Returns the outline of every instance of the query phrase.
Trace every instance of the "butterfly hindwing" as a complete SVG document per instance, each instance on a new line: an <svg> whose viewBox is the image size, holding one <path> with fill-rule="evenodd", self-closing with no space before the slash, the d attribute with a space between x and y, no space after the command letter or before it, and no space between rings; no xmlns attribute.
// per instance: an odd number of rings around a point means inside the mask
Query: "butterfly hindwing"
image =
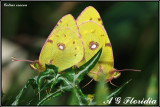
<svg viewBox="0 0 160 107"><path fill-rule="evenodd" d="M88 60L92 57L93 57L96 52L102 47L102 53L100 59L94 68L90 71L88 75L93 78L93 79L97 81L98 79L98 73L101 73L99 72L109 76L106 76L106 80L107 79L111 76L109 72L112 70L113 70L113 56L112 47L110 41L106 32L104 28L102 20L99 14L95 8L91 6L90 6L85 9L84 10L77 19L77 23L80 31L81 37L82 35L82 40L84 41L85 53L85 61L81 62L81 64ZM96 51L95 52L90 50L89 48L89 44L91 40L95 40L98 44L100 44ZM85 31L91 32L88 34L84 34L86 33ZM93 31L95 30L96 32Z"/></svg>

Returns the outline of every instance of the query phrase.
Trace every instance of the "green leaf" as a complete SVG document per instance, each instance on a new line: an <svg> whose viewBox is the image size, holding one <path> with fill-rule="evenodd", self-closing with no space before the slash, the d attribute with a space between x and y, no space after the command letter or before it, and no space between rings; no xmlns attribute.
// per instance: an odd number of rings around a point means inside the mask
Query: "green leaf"
<svg viewBox="0 0 160 107"><path fill-rule="evenodd" d="M150 98L149 97L158 101L158 90L157 92L158 86L158 81L156 77L157 77L158 73L155 73L154 75L153 73L150 79L148 89L147 87L146 99ZM147 105L157 105L155 104L144 104Z"/></svg>
<svg viewBox="0 0 160 107"><path fill-rule="evenodd" d="M99 75L100 80L97 85L96 88L95 101L96 99L95 103L96 101L96 105L107 105L103 102L105 101L107 96L108 96L109 93L106 82L105 83L106 78L105 80L105 76L102 72L101 75Z"/></svg>
<svg viewBox="0 0 160 107"><path fill-rule="evenodd" d="M82 81L84 76L87 75L90 70L95 66L98 61L100 57L102 52L102 47L88 62L78 68L75 69L75 71L78 71L78 74L76 74L75 79L76 82L77 80L77 84L81 82Z"/></svg>
<svg viewBox="0 0 160 107"><path fill-rule="evenodd" d="M51 87L56 85L59 84L61 84L53 88L54 89L50 91L48 95L46 94L45 96L41 97L40 102L39 100L36 104L35 102L35 105L41 105L47 101L51 98L58 96L67 91L71 91L73 88L72 83L66 78L60 75L56 80L57 81L55 81L50 85Z"/></svg>
<svg viewBox="0 0 160 107"><path fill-rule="evenodd" d="M58 72L58 68L56 66L52 65L47 65L46 63L46 70L44 72L40 73L40 74L37 79L38 91L39 95L40 94L41 88L41 85L46 81L47 84L43 85L46 87L44 88L42 88L42 89L46 89L47 87L46 86L50 84L48 83L52 83L52 81L56 80L56 76ZM52 80L49 80L50 79Z"/></svg>
<svg viewBox="0 0 160 107"><path fill-rule="evenodd" d="M73 90L76 96L78 101L78 105L87 105L88 103L88 96L84 94L83 94L82 90L78 87L75 87L77 88L73 88L75 89Z"/></svg>
<svg viewBox="0 0 160 107"><path fill-rule="evenodd" d="M89 101L88 100L88 96L82 93L81 89L79 88L78 84L83 78L83 76L87 74L95 65L98 61L100 57L102 50L101 48L93 58L92 58L85 64L79 68L78 69L76 68L77 69L70 68L64 71L62 71L61 75L60 73L58 78L56 78L56 80L57 82L55 83L60 83L61 85L57 88L58 87L53 87L57 89L57 91L56 91L51 94L50 94L42 99L41 100L37 105L41 105L49 99L49 98L54 97L60 95L64 92L67 91L72 91L73 89L73 93L74 92L76 96L78 101L78 105L87 105ZM76 73L75 69L76 70L80 72L78 74L74 74ZM75 82L75 78L77 78L76 80Z"/></svg>
<svg viewBox="0 0 160 107"><path fill-rule="evenodd" d="M118 96L127 85L131 80L131 79L125 83L121 86L119 87L115 90L110 93L107 97L107 99L111 99L110 98Z"/></svg>
<svg viewBox="0 0 160 107"><path fill-rule="evenodd" d="M27 90L27 89L30 85L34 88L33 89L37 87L36 81L37 77L36 75L34 78L28 80L25 86L23 86L25 87L21 89L20 93L16 96L16 100L11 104L14 105L18 105L19 103L19 101L21 97L25 90Z"/></svg>
<svg viewBox="0 0 160 107"><path fill-rule="evenodd" d="M52 97L52 98L60 95L65 91L67 90L71 90L71 87L69 86L63 86L65 87L62 86L60 87L58 87L60 88L55 91L56 92L50 93L41 99L36 105L41 105Z"/></svg>
<svg viewBox="0 0 160 107"><path fill-rule="evenodd" d="M34 95L36 96L31 98L26 104L29 105L41 105L43 104L51 98L58 96L67 91L74 91L75 95L76 93L76 97L78 100L78 105L88 105L90 102L88 95L83 94L83 93L79 87L78 84L83 78L95 65L99 59L102 51L102 49L100 49L94 57L89 60L89 61L79 68L73 69L74 68L70 68L61 72L62 73L58 73L58 69L56 66L52 65L46 65L46 70L43 72L39 74L41 75L34 77L36 78L31 79L27 82L25 86L20 92L16 98L12 105L18 105L21 97L24 92L28 87L30 85L32 85L33 89L37 89L39 94L39 101L38 98L38 94ZM49 93L47 95L46 91L49 89L50 89ZM75 73L78 72L78 74ZM40 94L41 92L41 96Z"/></svg>
<svg viewBox="0 0 160 107"><path fill-rule="evenodd" d="M53 93L48 94L48 95L39 101L37 105L41 105L50 98L53 97L54 97L58 96L62 94L62 91L61 93L59 89L58 91L57 91Z"/></svg>
<svg viewBox="0 0 160 107"><path fill-rule="evenodd" d="M75 71L72 67L68 69L63 71L64 72L60 75L66 78L68 80L73 82L74 80L75 75Z"/></svg>
<svg viewBox="0 0 160 107"><path fill-rule="evenodd" d="M67 102L70 102L66 105L78 105L78 103L79 103L76 95L74 90L72 90L72 93L70 97L69 96L69 101Z"/></svg>

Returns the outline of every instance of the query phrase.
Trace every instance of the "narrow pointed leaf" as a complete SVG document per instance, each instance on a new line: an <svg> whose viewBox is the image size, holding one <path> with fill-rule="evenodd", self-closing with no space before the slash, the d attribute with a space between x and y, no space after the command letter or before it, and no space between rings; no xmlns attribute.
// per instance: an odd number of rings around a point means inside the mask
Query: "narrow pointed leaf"
<svg viewBox="0 0 160 107"><path fill-rule="evenodd" d="M61 95L65 90L72 89L68 86L64 87L59 88L61 89L56 89L58 90L52 93L50 93L41 99L37 104L37 105L41 105L45 102L50 98L53 97L51 98Z"/></svg>
<svg viewBox="0 0 160 107"><path fill-rule="evenodd" d="M21 97L25 90L27 90L27 89L30 85L34 88L38 87L37 86L36 82L37 76L31 79L29 79L24 87L24 89L23 87L17 96L16 95L16 100L11 104L13 105L18 105Z"/></svg>
<svg viewBox="0 0 160 107"><path fill-rule="evenodd" d="M119 95L122 91L128 84L131 80L131 79L118 88L110 93L107 98L108 99L112 98L110 97L115 97Z"/></svg>
<svg viewBox="0 0 160 107"><path fill-rule="evenodd" d="M105 101L107 96L108 96L108 92L109 92L107 87L105 83L106 83L105 80L105 78L106 76L102 74L99 75L100 79L100 80L97 85L96 88L95 101L96 99L95 103L96 101L96 105L105 105L103 102Z"/></svg>
<svg viewBox="0 0 160 107"><path fill-rule="evenodd" d="M44 72L40 73L40 74L37 79L38 91L39 94L41 90L41 85L43 84L45 80L43 79L48 78L48 79L51 78L52 79L56 77L58 70L58 68L56 66L52 65L46 65L46 70ZM46 82L51 82L53 81L49 81L49 80Z"/></svg>
<svg viewBox="0 0 160 107"><path fill-rule="evenodd" d="M102 47L88 62L78 68L77 68L74 70L79 72L78 73L75 77L75 79L77 82L78 83L83 80L84 75L87 75L90 70L95 66L98 61L100 57L102 52Z"/></svg>

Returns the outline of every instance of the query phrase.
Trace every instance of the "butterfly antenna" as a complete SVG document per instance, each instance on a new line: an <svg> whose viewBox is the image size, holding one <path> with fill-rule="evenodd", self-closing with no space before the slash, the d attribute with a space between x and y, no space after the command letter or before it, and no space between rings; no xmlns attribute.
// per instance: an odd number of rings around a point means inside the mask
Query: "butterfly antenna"
<svg viewBox="0 0 160 107"><path fill-rule="evenodd" d="M122 71L132 71L141 72L141 70L129 69L123 69L121 70L116 70L121 72Z"/></svg>
<svg viewBox="0 0 160 107"><path fill-rule="evenodd" d="M83 88L89 85L93 80L92 78L87 84L82 87Z"/></svg>
<svg viewBox="0 0 160 107"><path fill-rule="evenodd" d="M12 58L12 61L21 61L32 62L32 63L36 61L33 61L29 60L18 58L14 57L10 57Z"/></svg>

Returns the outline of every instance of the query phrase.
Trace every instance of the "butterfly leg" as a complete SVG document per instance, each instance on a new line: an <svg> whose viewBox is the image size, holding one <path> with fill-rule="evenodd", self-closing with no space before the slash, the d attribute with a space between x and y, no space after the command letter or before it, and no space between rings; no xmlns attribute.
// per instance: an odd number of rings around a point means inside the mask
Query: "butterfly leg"
<svg viewBox="0 0 160 107"><path fill-rule="evenodd" d="M93 72L91 71L89 72L97 75L98 78L98 73L97 72Z"/></svg>
<svg viewBox="0 0 160 107"><path fill-rule="evenodd" d="M37 70L39 76L40 72L38 69L38 72Z"/></svg>
<svg viewBox="0 0 160 107"><path fill-rule="evenodd" d="M40 72L39 67L37 70L39 76Z"/></svg>
<svg viewBox="0 0 160 107"><path fill-rule="evenodd" d="M109 80L110 84L116 87L120 87L116 85L111 82L111 80Z"/></svg>
<svg viewBox="0 0 160 107"><path fill-rule="evenodd" d="M89 85L93 80L92 78L87 84L82 87L83 88Z"/></svg>
<svg viewBox="0 0 160 107"><path fill-rule="evenodd" d="M46 88L45 92L46 90L47 97L48 95L48 90Z"/></svg>
<svg viewBox="0 0 160 107"><path fill-rule="evenodd" d="M94 72L90 71L90 73L98 74L96 73L98 72Z"/></svg>
<svg viewBox="0 0 160 107"><path fill-rule="evenodd" d="M46 90L47 97L48 95L48 90L46 88L45 92ZM46 80L46 78L44 81L45 84Z"/></svg>
<svg viewBox="0 0 160 107"><path fill-rule="evenodd" d="M49 90L49 94L51 92L52 88L52 86Z"/></svg>

